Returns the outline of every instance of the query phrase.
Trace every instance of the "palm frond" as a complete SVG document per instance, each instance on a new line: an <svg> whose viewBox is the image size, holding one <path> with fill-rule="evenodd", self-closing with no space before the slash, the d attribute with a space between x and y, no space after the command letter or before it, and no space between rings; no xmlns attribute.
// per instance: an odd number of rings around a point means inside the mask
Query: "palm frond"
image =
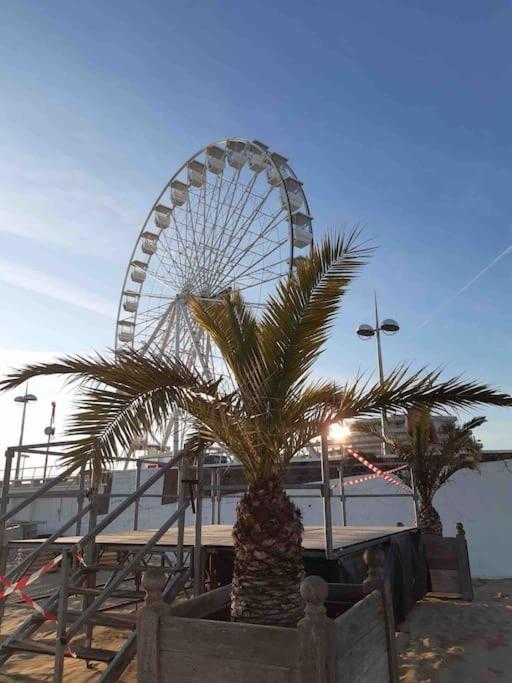
<svg viewBox="0 0 512 683"><path fill-rule="evenodd" d="M256 411L261 409L260 398L262 394L261 387L268 373L259 347L259 328L258 323L248 304L244 300L238 291L234 291L217 302L189 296L189 302L195 319L198 323L210 336L221 352L223 358L230 369L239 391L247 404L251 403Z"/></svg>
<svg viewBox="0 0 512 683"><path fill-rule="evenodd" d="M467 408L483 404L499 406L512 406L512 397L484 384L471 381L464 381L457 377L441 381L439 371L427 372L423 369L408 376L407 367L399 367L388 375L382 383L377 383L370 386L359 378L339 391L338 396L339 402L336 419L352 418L379 414L383 409L398 411L416 407L425 407L434 409Z"/></svg>
<svg viewBox="0 0 512 683"><path fill-rule="evenodd" d="M65 455L65 460L84 463L90 460L104 466L115 458L121 449L127 449L135 438L147 433L153 425L160 426L168 420L176 406L180 407L189 404L192 398L215 394L218 382L207 382L196 372L187 368L182 362L153 354L145 356L135 353L124 353L109 360L102 356L88 359L74 356L64 358L55 363L33 365L11 374L1 385L4 390L14 387L37 375L66 375L83 382L76 410L67 426L66 434L74 438Z"/></svg>
<svg viewBox="0 0 512 683"><path fill-rule="evenodd" d="M343 295L371 254L371 250L359 244L359 232L355 231L347 237L326 237L320 246L314 247L310 256L297 267L296 276L278 285L276 294L268 298L260 327L260 343L267 368L272 369L267 386L267 396L279 400L284 399L289 391L306 378L314 362L322 351L335 316L340 306Z"/></svg>

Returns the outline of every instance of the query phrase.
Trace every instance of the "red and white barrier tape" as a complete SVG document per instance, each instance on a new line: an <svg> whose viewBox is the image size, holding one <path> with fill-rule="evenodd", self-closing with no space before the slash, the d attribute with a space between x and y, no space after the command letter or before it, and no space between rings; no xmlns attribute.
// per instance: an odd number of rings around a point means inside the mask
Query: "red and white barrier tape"
<svg viewBox="0 0 512 683"><path fill-rule="evenodd" d="M82 552L78 551L74 553L74 555L77 560L82 567L87 568L87 565L84 560Z"/></svg>
<svg viewBox="0 0 512 683"><path fill-rule="evenodd" d="M412 493L412 490L407 486L403 484L387 473L381 470L362 456L349 447L346 447L345 450L362 464L369 468L373 472L379 477L385 481L403 490L408 493Z"/></svg>
<svg viewBox="0 0 512 683"><path fill-rule="evenodd" d="M357 479L344 480L343 485L344 487L348 486L362 483L380 478L380 474L373 474L369 475L365 475L361 477L355 478ZM395 468L386 471L385 474L390 474L404 469L408 466L403 464L402 466ZM335 487L341 488L341 484L339 482Z"/></svg>
<svg viewBox="0 0 512 683"><path fill-rule="evenodd" d="M19 594L20 598L43 617L45 621L57 624L58 622L56 616L46 610L28 595L21 590L34 582L61 562L63 555L61 554L45 564L45 565L31 575L22 577L19 581L13 583L5 577L0 575L0 583L6 586L6 590L0 592L0 600L13 593ZM67 655L76 659L77 655L72 650L68 643L66 649ZM77 553L76 555L78 560L81 561Z"/></svg>
<svg viewBox="0 0 512 683"><path fill-rule="evenodd" d="M4 591L0 592L0 599L2 599L14 592L18 592L38 579L58 564L59 564L63 557L62 553L48 562L31 575L22 577L19 581L14 584L4 577L0 576L0 582L4 585L9 587Z"/></svg>

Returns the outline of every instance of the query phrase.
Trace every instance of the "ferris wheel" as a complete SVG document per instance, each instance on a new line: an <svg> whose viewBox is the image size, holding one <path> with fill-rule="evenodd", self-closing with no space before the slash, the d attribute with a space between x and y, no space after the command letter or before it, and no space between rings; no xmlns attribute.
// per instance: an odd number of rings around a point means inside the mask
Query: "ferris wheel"
<svg viewBox="0 0 512 683"><path fill-rule="evenodd" d="M302 182L297 178L287 159L260 142L233 138L220 141L206 146L185 162L175 173L157 197L138 235L125 275L119 305L116 329L116 352L128 349L178 357L189 367L194 367L207 379L221 377L228 385L231 377L218 350L194 321L187 304L188 294L213 301L237 289L256 311L279 280L291 274L298 261L308 253L313 240L312 219ZM160 443L164 446L172 432L174 450L180 448L186 420L175 415Z"/></svg>

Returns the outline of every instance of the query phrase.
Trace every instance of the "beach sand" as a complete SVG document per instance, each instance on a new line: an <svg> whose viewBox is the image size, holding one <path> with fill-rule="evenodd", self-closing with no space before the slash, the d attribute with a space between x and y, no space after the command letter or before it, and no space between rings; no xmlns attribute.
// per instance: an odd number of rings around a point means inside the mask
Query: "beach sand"
<svg viewBox="0 0 512 683"><path fill-rule="evenodd" d="M402 683L512 683L512 579L502 580L474 580L475 600L471 603L427 598L418 604L403 624L397 638L400 655L400 679ZM53 680L53 660L49 657L21 653L10 658L0 673L0 683L32 683ZM105 665L97 662L88 670L84 662L67 658L65 662L65 679L77 683L93 683ZM117 651L123 641L120 634L104 627L95 627L95 646ZM14 603L8 606L5 633L27 616L28 610ZM121 683L136 683L136 666L134 661L121 678ZM55 632L50 625L45 630L47 639L51 640Z"/></svg>
<svg viewBox="0 0 512 683"><path fill-rule="evenodd" d="M512 683L512 579L500 580L477 580L473 582L475 595L473 603L451 600L441 600L429 597L417 604L406 621L401 626L401 632L397 637L400 654L400 679L402 683Z"/></svg>

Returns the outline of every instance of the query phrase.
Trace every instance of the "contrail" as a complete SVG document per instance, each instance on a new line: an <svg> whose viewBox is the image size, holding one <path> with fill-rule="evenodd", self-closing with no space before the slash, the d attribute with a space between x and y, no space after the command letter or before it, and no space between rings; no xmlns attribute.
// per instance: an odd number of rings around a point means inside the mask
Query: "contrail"
<svg viewBox="0 0 512 683"><path fill-rule="evenodd" d="M454 294L444 301L419 327L419 330L426 325L444 308L455 300L459 296L466 291L476 282L482 277L497 263L508 254L512 252L512 245L510 245L502 252L490 263Z"/></svg>

